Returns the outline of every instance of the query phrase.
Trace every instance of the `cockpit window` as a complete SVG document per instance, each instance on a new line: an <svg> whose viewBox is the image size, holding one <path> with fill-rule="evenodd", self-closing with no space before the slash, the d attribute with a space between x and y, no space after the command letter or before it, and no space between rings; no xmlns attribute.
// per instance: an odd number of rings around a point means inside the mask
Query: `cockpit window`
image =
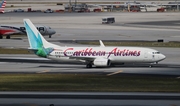
<svg viewBox="0 0 180 106"><path fill-rule="evenodd" d="M159 52L152 52L152 54L162 54Z"/></svg>

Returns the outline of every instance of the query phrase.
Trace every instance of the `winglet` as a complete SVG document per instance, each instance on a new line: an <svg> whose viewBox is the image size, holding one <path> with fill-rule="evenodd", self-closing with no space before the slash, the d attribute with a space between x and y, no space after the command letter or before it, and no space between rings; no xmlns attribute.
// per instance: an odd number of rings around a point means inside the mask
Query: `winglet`
<svg viewBox="0 0 180 106"><path fill-rule="evenodd" d="M100 44L100 47L105 47L105 46L101 40L99 40Z"/></svg>

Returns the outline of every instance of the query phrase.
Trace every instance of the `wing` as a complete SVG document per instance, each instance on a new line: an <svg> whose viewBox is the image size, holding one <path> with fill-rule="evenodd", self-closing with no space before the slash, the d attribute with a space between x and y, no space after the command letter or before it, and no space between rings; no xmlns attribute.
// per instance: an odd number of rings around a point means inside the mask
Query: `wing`
<svg viewBox="0 0 180 106"><path fill-rule="evenodd" d="M69 57L69 59L84 60L87 61L94 61L95 58L96 60L96 57Z"/></svg>

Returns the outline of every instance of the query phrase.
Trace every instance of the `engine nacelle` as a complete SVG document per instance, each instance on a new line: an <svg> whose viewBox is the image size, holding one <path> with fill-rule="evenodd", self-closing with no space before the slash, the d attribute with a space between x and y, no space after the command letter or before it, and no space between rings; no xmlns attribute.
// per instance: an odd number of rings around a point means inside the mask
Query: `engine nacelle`
<svg viewBox="0 0 180 106"><path fill-rule="evenodd" d="M109 59L100 58L96 58L93 63L95 63L93 64L97 67L106 67L111 65L111 63Z"/></svg>

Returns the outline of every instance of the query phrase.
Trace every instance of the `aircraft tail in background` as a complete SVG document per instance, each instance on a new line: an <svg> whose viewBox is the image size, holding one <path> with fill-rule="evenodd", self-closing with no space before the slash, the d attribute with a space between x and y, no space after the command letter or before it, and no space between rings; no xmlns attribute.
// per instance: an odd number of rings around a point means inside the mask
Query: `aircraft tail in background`
<svg viewBox="0 0 180 106"><path fill-rule="evenodd" d="M5 12L4 9L6 5L6 0L2 0L1 4L0 5L0 13L4 13Z"/></svg>

